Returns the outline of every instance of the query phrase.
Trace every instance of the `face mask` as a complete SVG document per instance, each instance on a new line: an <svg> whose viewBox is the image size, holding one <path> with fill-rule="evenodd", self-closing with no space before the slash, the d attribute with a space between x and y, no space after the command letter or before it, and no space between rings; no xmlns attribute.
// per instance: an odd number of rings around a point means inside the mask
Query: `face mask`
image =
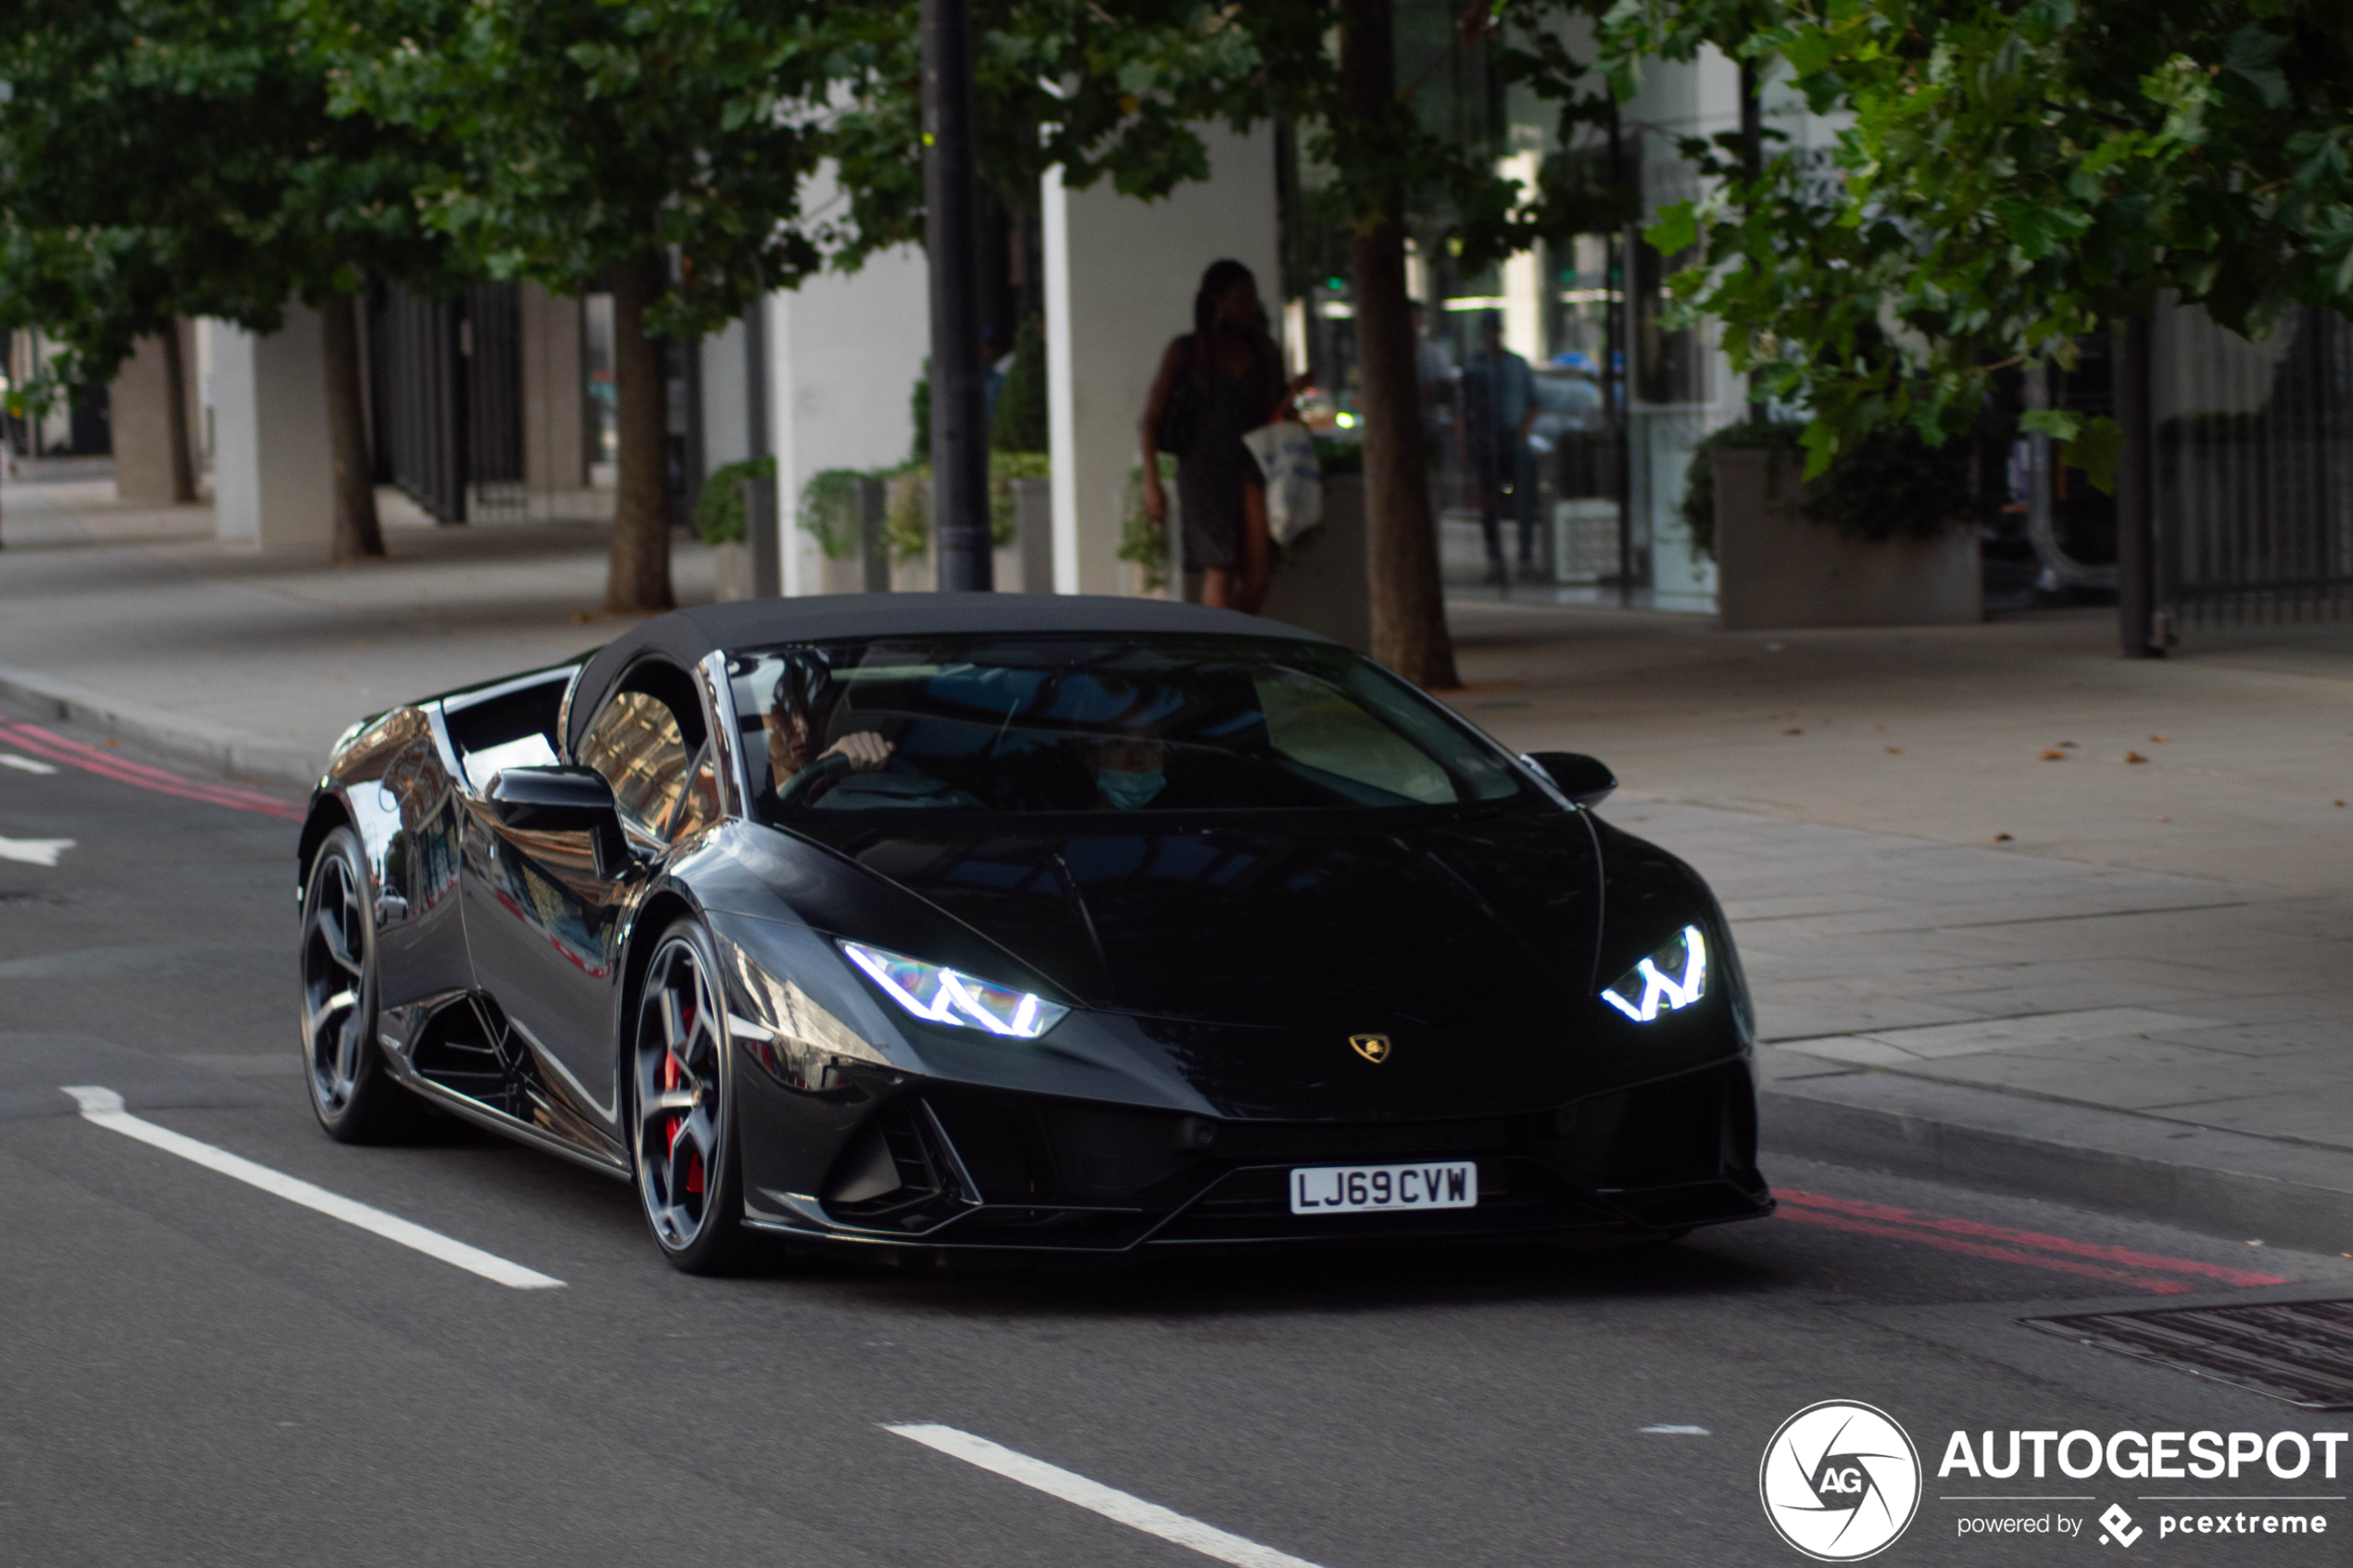
<svg viewBox="0 0 2353 1568"><path fill-rule="evenodd" d="M1165 784L1164 771L1160 769L1139 772L1105 769L1098 774L1099 788L1110 805L1118 809L1130 810L1141 809L1162 791Z"/></svg>

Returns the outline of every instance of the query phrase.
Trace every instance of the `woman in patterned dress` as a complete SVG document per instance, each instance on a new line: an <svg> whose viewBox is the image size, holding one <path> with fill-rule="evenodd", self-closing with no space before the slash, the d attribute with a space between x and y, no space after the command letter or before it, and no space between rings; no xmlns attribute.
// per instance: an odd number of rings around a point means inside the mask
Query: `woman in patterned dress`
<svg viewBox="0 0 2353 1568"><path fill-rule="evenodd" d="M1252 273L1239 262L1225 258L1207 268L1194 300L1194 330L1169 344L1149 395L1141 426L1143 507L1154 528L1165 526L1167 508L1158 467L1158 435L1171 397L1182 381L1192 409L1190 438L1177 454L1184 565L1203 572L1202 603L1255 614L1265 599L1272 567L1263 472L1240 438L1245 433L1281 419L1294 419L1277 346L1268 335Z"/></svg>

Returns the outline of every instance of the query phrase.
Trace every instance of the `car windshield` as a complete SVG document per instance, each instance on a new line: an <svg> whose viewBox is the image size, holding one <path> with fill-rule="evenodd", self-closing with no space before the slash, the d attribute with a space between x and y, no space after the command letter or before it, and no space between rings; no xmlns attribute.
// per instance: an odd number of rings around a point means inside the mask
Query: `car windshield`
<svg viewBox="0 0 2353 1568"><path fill-rule="evenodd" d="M1333 645L1243 637L1073 637L933 636L739 650L729 660L759 815L774 821L802 813L925 810L992 812L1421 809L1535 797L1504 755L1426 697L1366 660Z"/></svg>

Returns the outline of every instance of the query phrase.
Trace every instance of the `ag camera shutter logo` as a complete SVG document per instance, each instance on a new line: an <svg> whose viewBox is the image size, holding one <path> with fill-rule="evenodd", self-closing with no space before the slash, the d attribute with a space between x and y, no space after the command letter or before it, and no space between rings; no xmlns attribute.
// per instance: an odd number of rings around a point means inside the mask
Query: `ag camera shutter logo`
<svg viewBox="0 0 2353 1568"><path fill-rule="evenodd" d="M1870 1558L1899 1538L1914 1518L1920 1499L1922 1470L1916 1448L1899 1424L1879 1409L1852 1401L1828 1400L1806 1408L1785 1421L1767 1446L1759 1473L1760 1495L1768 1519L1789 1546L1816 1561L1843 1562Z"/></svg>

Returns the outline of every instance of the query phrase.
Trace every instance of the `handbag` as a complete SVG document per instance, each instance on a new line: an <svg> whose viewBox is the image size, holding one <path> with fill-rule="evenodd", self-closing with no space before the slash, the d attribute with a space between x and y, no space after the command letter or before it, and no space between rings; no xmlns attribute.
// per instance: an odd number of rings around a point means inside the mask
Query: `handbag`
<svg viewBox="0 0 2353 1568"><path fill-rule="evenodd" d="M1194 440L1200 419L1199 344L1197 336L1189 345L1186 368L1172 383L1154 433L1154 446L1160 452L1182 458Z"/></svg>
<svg viewBox="0 0 2353 1568"><path fill-rule="evenodd" d="M1289 545L1320 523L1323 495L1319 464L1309 430L1302 423L1281 420L1244 433L1242 441L1257 461L1265 479L1269 534L1276 544Z"/></svg>

